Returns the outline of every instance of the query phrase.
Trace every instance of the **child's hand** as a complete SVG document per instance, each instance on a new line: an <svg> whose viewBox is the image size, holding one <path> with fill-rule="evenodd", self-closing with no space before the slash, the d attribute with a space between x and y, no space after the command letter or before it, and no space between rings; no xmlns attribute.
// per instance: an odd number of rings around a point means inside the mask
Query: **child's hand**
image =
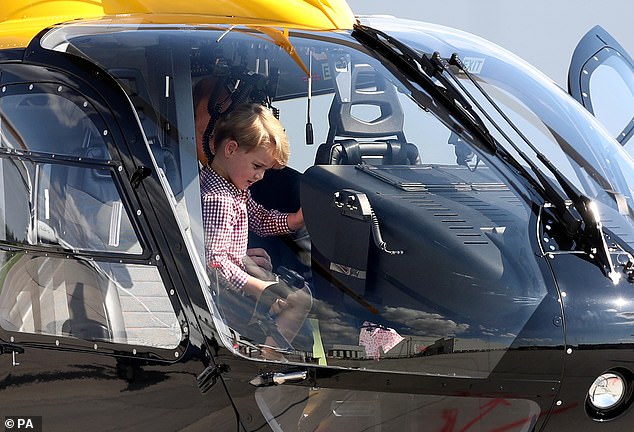
<svg viewBox="0 0 634 432"><path fill-rule="evenodd" d="M271 314L276 315L280 314L288 305L288 301L284 299L280 298L279 298L271 305L270 312Z"/></svg>
<svg viewBox="0 0 634 432"><path fill-rule="evenodd" d="M266 281L275 281L275 276L272 272L261 266L256 263L252 256L246 255L242 260L246 271L249 275L261 280Z"/></svg>
<svg viewBox="0 0 634 432"><path fill-rule="evenodd" d="M265 249L261 248L249 248L246 253L248 257L252 260L254 264L268 272L272 272L272 264L271 259Z"/></svg>

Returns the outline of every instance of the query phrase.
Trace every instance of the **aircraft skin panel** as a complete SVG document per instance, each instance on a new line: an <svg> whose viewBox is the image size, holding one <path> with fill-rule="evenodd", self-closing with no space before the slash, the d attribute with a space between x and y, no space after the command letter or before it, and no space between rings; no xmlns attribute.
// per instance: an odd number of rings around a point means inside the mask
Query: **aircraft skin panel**
<svg viewBox="0 0 634 432"><path fill-rule="evenodd" d="M634 284L634 162L592 116L557 86L509 52L465 32L378 16L357 26L345 3L331 0L210 0L183 6L169 0L17 1L0 12L0 415L38 415L46 431L71 430L373 431L619 431L632 429L634 397ZM256 203L282 213L301 213L305 227L282 236L250 237L247 246L267 253L239 257L249 275L268 285L259 296L243 295L213 257L223 251L208 240L219 232L205 225L209 209L199 195L208 159L219 158L222 141L204 143L243 103L261 104L280 120L291 148L289 162L245 186ZM298 313L293 318L275 310L290 306ZM250 141L237 132L226 140Z"/></svg>
<svg viewBox="0 0 634 432"><path fill-rule="evenodd" d="M316 29L351 29L356 21L350 8L344 0L266 0L218 1L212 0L182 3L168 0L137 0L133 1L111 0L101 0L92 2L51 0L36 2L29 0L12 0L0 10L0 49L25 47L28 43L39 31L54 24L77 19L90 19L123 15L144 15L145 22L186 22L192 24L201 24L218 21L216 17L227 17L230 24L240 23ZM174 17L185 15L186 19Z"/></svg>

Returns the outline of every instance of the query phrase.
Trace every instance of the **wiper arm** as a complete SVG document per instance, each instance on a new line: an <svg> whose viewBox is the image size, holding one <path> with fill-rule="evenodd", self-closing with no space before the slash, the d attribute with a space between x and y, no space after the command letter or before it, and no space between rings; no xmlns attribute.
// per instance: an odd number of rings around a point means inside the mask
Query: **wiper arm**
<svg viewBox="0 0 634 432"><path fill-rule="evenodd" d="M396 39L378 30L355 24L353 35L358 40L399 66L402 73L409 79L417 83L452 114L460 120L459 124L447 124L454 129L466 125L473 134L480 148L492 154L498 154L501 160L514 168L534 187L541 192L547 201L553 206L569 237L574 238L583 233L582 238L590 242L589 255L595 258L606 274L616 283L621 276L616 271L606 242L598 212L593 210L594 206L592 200L581 193L552 163L548 158L535 147L471 75L456 53L447 61L436 52L430 57L422 55ZM449 65L454 65L461 70L497 112L537 156L538 160L551 172L559 187L555 186L552 178L544 174L534 161L521 150L464 86L451 70ZM524 166L519 163L502 148L490 134L471 105L463 95L467 95L469 99L522 158L531 170L534 176L529 175ZM444 76L445 71L456 85L454 85ZM431 78L438 80L442 86L436 84Z"/></svg>
<svg viewBox="0 0 634 432"><path fill-rule="evenodd" d="M423 54L419 59L422 67L429 77L436 78L443 86L436 86L440 92L444 94L447 99L457 102L462 109L471 117L473 125L480 131L482 135L486 136L493 147L497 150L497 146L494 139L490 134L486 127L467 99L442 73L447 67L446 60L442 58L438 52L434 52L430 58L427 54ZM400 49L408 49L408 47L397 41L394 41L404 46Z"/></svg>
<svg viewBox="0 0 634 432"><path fill-rule="evenodd" d="M490 154L496 153L498 147L495 141L468 102L456 88L444 77L440 81L445 87L436 84L432 79L435 75L436 68L430 60L403 43L383 32L369 27L356 24L352 36L358 40L398 65L407 78L417 83L435 99L441 103L449 113L459 120L458 124L454 123L448 126L460 129L466 126L482 149Z"/></svg>
<svg viewBox="0 0 634 432"><path fill-rule="evenodd" d="M531 167L539 181L535 181L534 177L528 174L523 166L515 161L501 148L497 144L478 115L463 94L468 95L471 100L505 139L513 145L511 140L471 95L451 72L448 62L435 52L430 58L426 54L421 55L400 41L378 30L356 24L353 36L396 63L401 65L413 76L413 80L438 99L453 113L460 113L462 119L470 125L490 153L500 153L501 159L510 165L516 170L528 181L548 198L555 207L560 210L560 216L564 221L568 231L571 235L576 234L581 223L577 217L571 213L570 208L572 203L561 195L550 179L543 175L530 159L525 156L515 145L514 148ZM447 72L461 91L447 79L443 72ZM438 86L431 78L437 79L444 86ZM454 56L451 61L459 61L458 57ZM481 92L487 96L484 90L480 88Z"/></svg>
<svg viewBox="0 0 634 432"><path fill-rule="evenodd" d="M540 183L536 183L519 163L511 164L517 169L536 187L557 210L566 228L567 233L571 236L576 235L581 224L581 220L571 212L571 206L577 204L567 197L579 194L571 192L576 189L565 177L558 172L554 174L560 184L567 183L562 187L567 196L563 196L548 176L544 175L531 158L524 153L471 94L454 74L449 66L453 65L463 72L472 83L502 117L532 150L536 153L538 157L551 171L556 169L548 159L534 146L530 142L504 112L472 76L460 59L458 55L454 53L448 62L437 53L434 53L430 60L438 71L437 78L448 81L443 72L447 74L461 90L465 94L470 98L472 102L509 144L522 157Z"/></svg>
<svg viewBox="0 0 634 432"><path fill-rule="evenodd" d="M535 147L473 77L455 52L449 60L449 64L456 66L471 82L505 121L529 147L535 154L540 162L550 171L564 193L565 198L552 183L551 178L545 175L537 165L523 152L513 142L465 88L448 66L443 69L452 79L471 99L514 149L525 161L539 180L542 185L547 198L555 208L564 225L569 236L574 238L581 229L584 238L591 244L589 255L595 257L607 276L616 284L620 278L621 274L616 272L605 237L601 220L595 203L588 197L581 193L578 189L539 149ZM572 212L572 205L579 217ZM439 61L442 66L446 64Z"/></svg>

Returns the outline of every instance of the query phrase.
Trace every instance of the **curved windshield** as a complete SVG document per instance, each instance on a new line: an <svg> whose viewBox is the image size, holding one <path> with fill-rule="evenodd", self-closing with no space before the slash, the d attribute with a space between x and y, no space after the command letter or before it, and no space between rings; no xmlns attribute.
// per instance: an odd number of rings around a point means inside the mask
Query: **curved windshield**
<svg viewBox="0 0 634 432"><path fill-rule="evenodd" d="M584 195L597 201L603 219L613 220L609 223L619 227L618 231L632 233L633 215L634 164L623 149L593 117L566 93L533 67L512 54L482 39L453 30L433 25L422 25L405 20L386 20L374 18L368 23L386 32L420 52L429 55L436 52L448 60L455 52L465 65L470 75L486 93L482 93L466 74L452 67L452 72L471 95L492 118L486 120L487 127L500 144L522 164L528 166L520 152L537 164L546 175L554 178L553 172L536 158L536 151L542 154ZM487 94L511 122L506 120L487 99ZM613 217L616 212L628 218ZM442 43L438 38L438 34L443 36ZM623 239L632 242L626 235Z"/></svg>
<svg viewBox="0 0 634 432"><path fill-rule="evenodd" d="M108 70L128 94L147 139L133 151L151 152L172 201L194 261L200 263L201 283L226 345L240 355L267 360L284 359L333 367L479 378L488 377L509 349L522 347L539 324L531 318L541 304L558 307L535 248L535 219L529 190L506 165L480 151L466 137L458 123L429 93L407 81L387 61L379 59L346 32L281 32L275 29L212 27L164 28L153 26L83 26L60 29L45 36L43 46L90 59ZM263 171L257 151L240 153L247 165L229 165L230 146L241 145L240 131L216 143L215 128L246 103L263 105L279 118L290 143L290 157L285 168ZM215 163L230 171L236 166L251 168L257 173L240 184L242 170L230 176ZM561 330L554 327L544 337L544 346L561 344ZM291 230L291 214L296 215L301 205L305 227ZM254 279L270 285L256 296L251 290ZM220 208L219 194L232 205ZM537 119L531 119L537 130L544 131ZM293 315L283 313L292 304Z"/></svg>

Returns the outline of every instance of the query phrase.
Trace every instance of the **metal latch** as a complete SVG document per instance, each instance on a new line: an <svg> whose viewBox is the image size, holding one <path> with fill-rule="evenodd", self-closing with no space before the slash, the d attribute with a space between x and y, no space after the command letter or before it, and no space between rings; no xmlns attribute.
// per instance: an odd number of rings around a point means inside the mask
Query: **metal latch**
<svg viewBox="0 0 634 432"><path fill-rule="evenodd" d="M0 344L0 354L7 354L11 353L12 357L12 366L16 366L20 364L21 363L17 362L17 357L16 359L17 354L22 354L24 353L24 349L20 347L15 345L5 344Z"/></svg>
<svg viewBox="0 0 634 432"><path fill-rule="evenodd" d="M259 375L249 381L250 384L257 387L264 387L284 384L286 383L299 382L307 379L309 373L305 370L298 371L294 371L282 373L280 372L272 372Z"/></svg>
<svg viewBox="0 0 634 432"><path fill-rule="evenodd" d="M197 384L201 392L202 393L206 393L209 389L215 385L218 379L222 373L227 373L230 369L229 365L224 364L220 364L215 366L208 366L202 373L198 375L197 380Z"/></svg>
<svg viewBox="0 0 634 432"><path fill-rule="evenodd" d="M130 182L133 189L137 189L140 184L143 180L151 175L152 171L150 168L143 166L138 166L132 174L130 178Z"/></svg>

